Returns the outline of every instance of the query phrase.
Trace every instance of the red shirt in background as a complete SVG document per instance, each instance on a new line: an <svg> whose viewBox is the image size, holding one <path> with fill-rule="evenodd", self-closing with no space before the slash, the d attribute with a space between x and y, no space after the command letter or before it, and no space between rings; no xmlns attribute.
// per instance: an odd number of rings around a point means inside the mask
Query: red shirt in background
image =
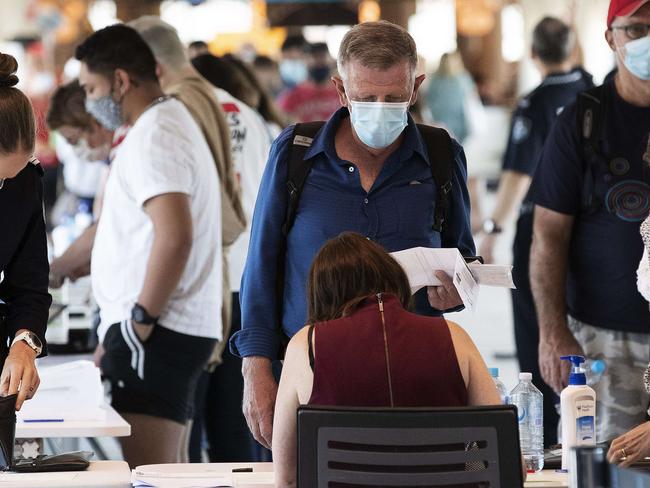
<svg viewBox="0 0 650 488"><path fill-rule="evenodd" d="M287 91L279 98L278 103L279 107L291 118L297 122L322 121L328 120L333 113L340 108L340 102L338 94L334 86L329 83L325 85L317 85L311 81L307 81Z"/></svg>

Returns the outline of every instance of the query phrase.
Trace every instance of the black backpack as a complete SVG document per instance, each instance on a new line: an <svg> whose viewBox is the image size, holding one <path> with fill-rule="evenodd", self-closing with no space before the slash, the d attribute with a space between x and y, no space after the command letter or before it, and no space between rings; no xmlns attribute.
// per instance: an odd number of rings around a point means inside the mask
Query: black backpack
<svg viewBox="0 0 650 488"><path fill-rule="evenodd" d="M582 151L584 159L583 178L583 183L581 199L582 212L587 215L595 213L603 206L607 189L602 181L597 178L597 174L612 174L612 169L617 172L616 168L610 168L608 160L604 155L604 130L603 121L607 106L607 91L605 85L601 85L580 93L577 98L578 120L578 127L582 142Z"/></svg>
<svg viewBox="0 0 650 488"><path fill-rule="evenodd" d="M282 307L284 291L284 276L287 238L294 222L302 190L308 175L313 165L313 158L305 160L304 158L315 137L325 122L319 121L296 124L293 131L292 143L289 151L286 187L288 198L285 220L282 226L283 237L279 250L276 289L278 296L279 323L282 324ZM449 204L450 193L452 188L453 166L453 157L451 145L451 138L446 130L425 125L416 125L426 144L431 170L436 188L433 229L441 233L441 239L442 247L456 247L456 243L447 243L444 232Z"/></svg>

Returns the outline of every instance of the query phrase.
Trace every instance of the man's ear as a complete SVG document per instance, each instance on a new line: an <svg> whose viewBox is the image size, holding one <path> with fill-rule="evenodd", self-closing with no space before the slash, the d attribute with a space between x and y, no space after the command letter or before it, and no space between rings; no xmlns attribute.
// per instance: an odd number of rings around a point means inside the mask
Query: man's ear
<svg viewBox="0 0 650 488"><path fill-rule="evenodd" d="M116 94L118 103L121 102L124 96L129 90L133 85L131 78L127 71L120 68L117 68L114 73L114 81L115 85L113 86L114 94Z"/></svg>
<svg viewBox="0 0 650 488"><path fill-rule="evenodd" d="M164 68L160 63L156 63L156 68L155 73L156 71L156 76L160 81L160 79L164 74Z"/></svg>
<svg viewBox="0 0 650 488"><path fill-rule="evenodd" d="M614 38L613 30L609 29L608 28L605 32L605 38L607 42L610 47L614 53L617 49L617 47L615 43Z"/></svg>
<svg viewBox="0 0 650 488"><path fill-rule="evenodd" d="M413 95L411 101L411 105L415 104L417 100L419 88L425 79L425 74L421 74L415 78L414 86L413 91Z"/></svg>
<svg viewBox="0 0 650 488"><path fill-rule="evenodd" d="M338 94L341 105L349 108L349 104L342 78L338 76L331 76L331 80L335 87Z"/></svg>

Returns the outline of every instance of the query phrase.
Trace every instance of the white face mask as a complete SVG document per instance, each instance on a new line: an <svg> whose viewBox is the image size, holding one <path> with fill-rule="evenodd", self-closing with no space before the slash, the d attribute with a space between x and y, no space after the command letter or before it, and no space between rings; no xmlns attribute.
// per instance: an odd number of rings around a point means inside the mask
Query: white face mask
<svg viewBox="0 0 650 488"><path fill-rule="evenodd" d="M108 159L111 147L108 143L95 148L90 147L85 139L81 138L73 147L74 152L82 161L89 162L104 161Z"/></svg>
<svg viewBox="0 0 650 488"><path fill-rule="evenodd" d="M393 143L399 136L407 125L408 121L407 114L410 102L389 103L387 102L368 102L350 101L351 107L351 122L358 137L366 145L375 149L382 149Z"/></svg>
<svg viewBox="0 0 650 488"><path fill-rule="evenodd" d="M646 81L650 80L650 36L645 36L645 37L635 40L627 42L624 46L625 51L624 64L631 73L638 78Z"/></svg>

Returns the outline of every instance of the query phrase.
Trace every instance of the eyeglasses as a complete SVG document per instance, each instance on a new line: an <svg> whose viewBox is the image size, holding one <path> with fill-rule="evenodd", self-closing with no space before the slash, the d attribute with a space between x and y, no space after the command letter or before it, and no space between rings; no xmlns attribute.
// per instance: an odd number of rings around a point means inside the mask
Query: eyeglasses
<svg viewBox="0 0 650 488"><path fill-rule="evenodd" d="M611 30L624 30L627 37L633 40L636 40L647 36L650 29L650 24L642 24L634 24L623 26L612 26Z"/></svg>
<svg viewBox="0 0 650 488"><path fill-rule="evenodd" d="M27 161L27 165L31 164L35 165L39 165L40 163L39 159L37 157L33 156ZM0 178L0 189L2 189L5 181L5 178Z"/></svg>

